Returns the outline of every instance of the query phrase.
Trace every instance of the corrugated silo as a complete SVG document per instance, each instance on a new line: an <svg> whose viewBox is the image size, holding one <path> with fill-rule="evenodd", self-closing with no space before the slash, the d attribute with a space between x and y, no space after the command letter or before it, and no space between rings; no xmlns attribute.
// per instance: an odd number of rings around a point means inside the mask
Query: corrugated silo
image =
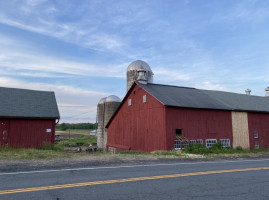
<svg viewBox="0 0 269 200"><path fill-rule="evenodd" d="M105 107L105 103L106 97L102 98L101 98L97 106L97 120L98 124L97 135L97 147L99 148L103 148L104 129L104 119Z"/></svg>
<svg viewBox="0 0 269 200"><path fill-rule="evenodd" d="M153 75L154 75L149 65L145 62L141 60L136 60L129 65L127 69L127 93L133 83L134 82L138 80L138 71L140 70L144 70L145 72L145 77L147 82L149 83L153 83Z"/></svg>
<svg viewBox="0 0 269 200"><path fill-rule="evenodd" d="M121 99L118 97L114 95L111 95L107 97L105 101L105 107L104 124L104 128L106 125L109 121L119 106L121 102ZM107 140L107 134L106 130L104 131L103 148L106 148Z"/></svg>
<svg viewBox="0 0 269 200"><path fill-rule="evenodd" d="M101 99L98 104L98 124L97 143L97 147L100 149L106 149L107 139L107 133L105 129L105 127L106 125L117 109L121 102L121 99L118 97L114 95L110 95L110 96Z"/></svg>

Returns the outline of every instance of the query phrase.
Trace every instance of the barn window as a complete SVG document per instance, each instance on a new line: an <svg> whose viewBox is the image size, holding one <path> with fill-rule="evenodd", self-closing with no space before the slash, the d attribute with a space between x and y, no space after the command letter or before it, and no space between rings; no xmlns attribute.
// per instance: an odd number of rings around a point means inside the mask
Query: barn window
<svg viewBox="0 0 269 200"><path fill-rule="evenodd" d="M256 131L254 131L254 138L258 138L258 132Z"/></svg>
<svg viewBox="0 0 269 200"><path fill-rule="evenodd" d="M176 129L176 136L182 136L182 129Z"/></svg>
<svg viewBox="0 0 269 200"><path fill-rule="evenodd" d="M217 143L217 140L215 139L206 139L206 148L210 148L214 146L213 145Z"/></svg>
<svg viewBox="0 0 269 200"><path fill-rule="evenodd" d="M220 139L220 141L223 147L230 147L230 139Z"/></svg>
<svg viewBox="0 0 269 200"><path fill-rule="evenodd" d="M174 149L179 150L177 149L181 149L180 146L180 140L174 140Z"/></svg>
<svg viewBox="0 0 269 200"><path fill-rule="evenodd" d="M190 140L190 144L196 144L196 140Z"/></svg>
<svg viewBox="0 0 269 200"><path fill-rule="evenodd" d="M128 101L128 106L131 106L132 104L132 100L130 98Z"/></svg>
<svg viewBox="0 0 269 200"><path fill-rule="evenodd" d="M203 140L201 139L197 139L197 144L203 144Z"/></svg>
<svg viewBox="0 0 269 200"><path fill-rule="evenodd" d="M189 141L183 140L182 140L181 145L181 149L182 149L186 148L184 147L189 145L188 142Z"/></svg>
<svg viewBox="0 0 269 200"><path fill-rule="evenodd" d="M147 100L146 95L143 95L143 103L147 102Z"/></svg>
<svg viewBox="0 0 269 200"><path fill-rule="evenodd" d="M255 149L258 149L259 147L259 142L257 141L255 141Z"/></svg>

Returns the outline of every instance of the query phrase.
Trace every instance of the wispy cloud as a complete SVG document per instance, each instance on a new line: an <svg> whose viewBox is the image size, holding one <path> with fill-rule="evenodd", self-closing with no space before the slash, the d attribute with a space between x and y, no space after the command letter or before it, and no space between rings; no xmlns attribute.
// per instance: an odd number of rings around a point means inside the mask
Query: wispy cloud
<svg viewBox="0 0 269 200"><path fill-rule="evenodd" d="M126 63L115 65L108 64L104 66L100 66L86 63L82 62L75 62L71 60L62 59L57 57L48 56L38 52L35 48L28 49L24 47L30 45L26 44L22 44L22 43L7 37L3 37L0 41L1 48L0 49L0 66L3 73L2 75L12 73L12 70L20 70L37 71L33 73L31 72L19 72L15 75L27 76L31 76L35 75L39 77L55 77L55 73L60 73L56 76L64 76L64 73L66 76L75 75L83 76L102 77L112 77L123 78L125 73Z"/></svg>
<svg viewBox="0 0 269 200"><path fill-rule="evenodd" d="M198 85L199 84L195 85L196 88L201 89L213 90L217 90L224 91L228 89L226 87L216 83L213 83L209 81L205 81Z"/></svg>

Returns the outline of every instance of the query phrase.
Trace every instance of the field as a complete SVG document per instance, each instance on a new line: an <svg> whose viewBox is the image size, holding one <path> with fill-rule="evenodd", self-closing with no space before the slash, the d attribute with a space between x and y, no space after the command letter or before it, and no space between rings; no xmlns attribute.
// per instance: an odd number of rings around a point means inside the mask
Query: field
<svg viewBox="0 0 269 200"><path fill-rule="evenodd" d="M80 129L71 129L64 131L56 130L55 135L59 135L61 137L59 138L69 139L70 136L70 139L83 137L88 136L90 136L90 130Z"/></svg>

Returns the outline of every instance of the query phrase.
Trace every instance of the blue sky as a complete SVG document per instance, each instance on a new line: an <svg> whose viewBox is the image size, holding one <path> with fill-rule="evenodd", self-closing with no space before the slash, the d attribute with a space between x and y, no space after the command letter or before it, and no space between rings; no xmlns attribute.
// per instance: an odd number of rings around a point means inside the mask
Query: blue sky
<svg viewBox="0 0 269 200"><path fill-rule="evenodd" d="M269 84L269 1L241 0L208 0L204 1L196 0L85 0L78 1L62 0L9 0L0 2L0 86L51 91L55 91L61 117L61 122L95 122L96 114L96 105L100 98L113 94L123 98L126 92L126 69L131 62L138 59L146 61L152 68L155 83L166 84L243 93L246 88L250 88L253 95L265 96L264 90Z"/></svg>

